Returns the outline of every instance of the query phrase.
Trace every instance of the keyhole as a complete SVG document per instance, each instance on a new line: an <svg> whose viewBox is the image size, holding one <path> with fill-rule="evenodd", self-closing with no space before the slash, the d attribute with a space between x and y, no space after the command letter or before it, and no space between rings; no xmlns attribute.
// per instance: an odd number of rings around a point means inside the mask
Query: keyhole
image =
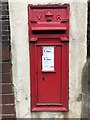
<svg viewBox="0 0 90 120"><path fill-rule="evenodd" d="M42 78L43 82L45 79L43 76Z"/></svg>

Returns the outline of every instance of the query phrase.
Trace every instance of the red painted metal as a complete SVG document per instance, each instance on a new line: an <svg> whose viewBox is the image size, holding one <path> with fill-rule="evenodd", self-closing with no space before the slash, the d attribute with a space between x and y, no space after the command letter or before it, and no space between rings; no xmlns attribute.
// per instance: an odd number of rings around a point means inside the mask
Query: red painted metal
<svg viewBox="0 0 90 120"><path fill-rule="evenodd" d="M29 33L28 31L30 46L30 75L31 95L31 111L68 111L68 92L69 66L69 5L39 5L37 6L33 5L29 5L28 8L28 23ZM42 68L42 50L44 46L53 46L54 48L54 70L52 71L43 71Z"/></svg>

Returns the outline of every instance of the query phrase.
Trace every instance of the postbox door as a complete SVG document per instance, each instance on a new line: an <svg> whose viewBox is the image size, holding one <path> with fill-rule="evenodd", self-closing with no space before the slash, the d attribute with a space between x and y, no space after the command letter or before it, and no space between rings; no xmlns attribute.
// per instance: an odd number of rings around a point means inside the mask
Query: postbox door
<svg viewBox="0 0 90 120"><path fill-rule="evenodd" d="M61 102L61 95L62 91L61 86L62 88L61 82L62 84L61 79L61 67L62 69L61 62L61 46L59 45L37 45L37 50L36 48L37 55L36 53L37 57L36 56L37 60L37 105L46 105L44 104L53 105L59 105Z"/></svg>

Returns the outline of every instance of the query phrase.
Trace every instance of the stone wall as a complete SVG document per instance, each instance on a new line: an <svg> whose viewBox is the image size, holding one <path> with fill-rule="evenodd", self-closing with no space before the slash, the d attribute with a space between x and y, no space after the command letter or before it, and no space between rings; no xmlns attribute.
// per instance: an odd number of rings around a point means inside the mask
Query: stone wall
<svg viewBox="0 0 90 120"><path fill-rule="evenodd" d="M9 0L10 14L11 35L11 42L12 60L12 64L13 80L15 96L15 102L16 114L17 118L80 118L81 116L82 96L82 73L84 66L86 62L87 52L87 0L61 0L37 0L19 0L13 1L15 0ZM31 106L30 101L31 103L30 81L30 65L29 50L28 31L28 4L63 4L66 3L70 4L70 34L69 53L69 111L67 112L31 112Z"/></svg>

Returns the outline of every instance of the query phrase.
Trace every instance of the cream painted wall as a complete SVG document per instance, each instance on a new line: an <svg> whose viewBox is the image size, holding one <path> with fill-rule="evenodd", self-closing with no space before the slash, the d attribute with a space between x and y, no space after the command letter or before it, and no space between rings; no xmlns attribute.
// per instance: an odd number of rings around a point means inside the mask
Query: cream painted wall
<svg viewBox="0 0 90 120"><path fill-rule="evenodd" d="M87 0L56 0L29 0L9 0L10 17L11 35L11 41L12 61L13 77L13 81L15 96L15 104L16 114L17 118L80 118L81 114L81 101L77 101L77 99L82 92L81 86L82 88L81 80L82 74L82 70L86 61L87 51L87 4ZM30 78L29 55L29 51L28 32L28 14L27 7L28 9L28 4L50 4L58 4L69 3L70 5L70 34L69 53L69 112L30 112Z"/></svg>

